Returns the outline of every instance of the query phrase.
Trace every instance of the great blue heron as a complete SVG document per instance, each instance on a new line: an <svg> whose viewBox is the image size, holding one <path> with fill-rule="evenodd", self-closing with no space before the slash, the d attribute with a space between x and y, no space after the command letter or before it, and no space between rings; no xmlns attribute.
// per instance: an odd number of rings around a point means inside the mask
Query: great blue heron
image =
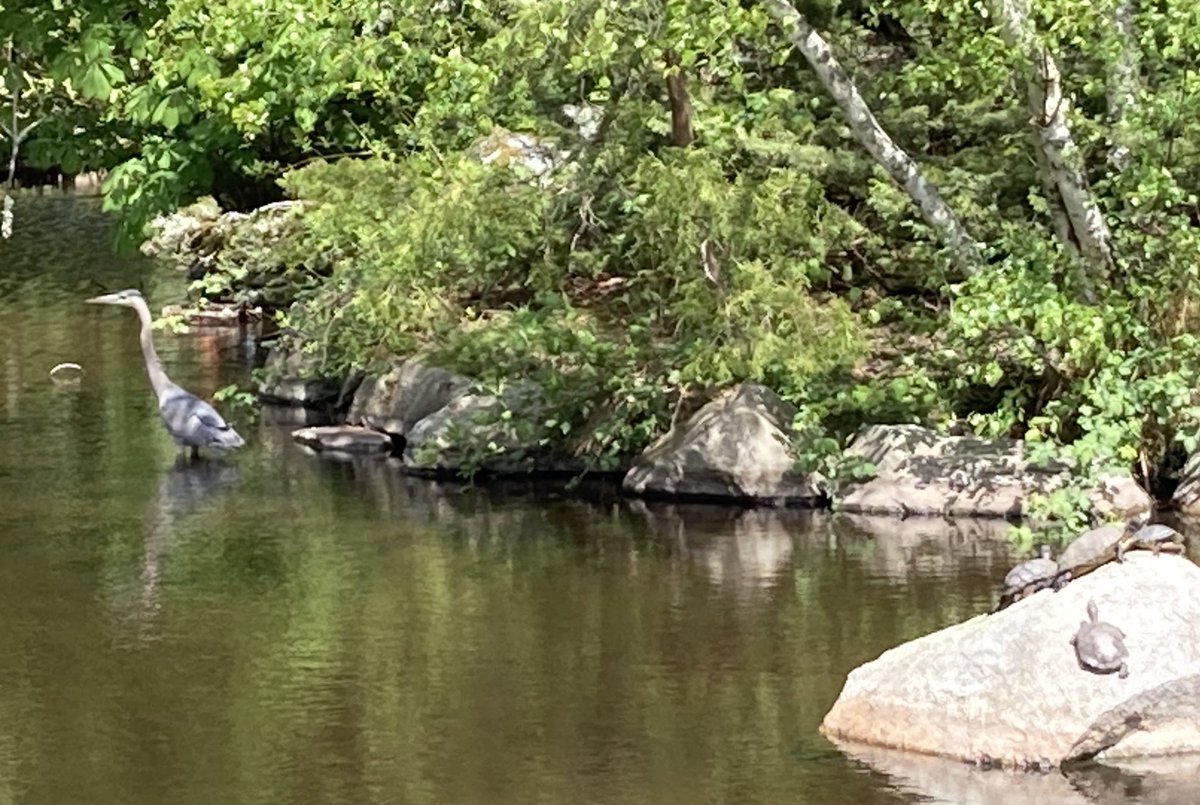
<svg viewBox="0 0 1200 805"><path fill-rule="evenodd" d="M244 440L221 416L211 405L181 388L168 378L157 355L152 338L152 316L140 291L129 289L88 299L87 303L115 305L133 308L138 314L141 325L139 338L147 372L158 402L159 412L167 431L179 446L191 449L191 457L198 457L200 447L222 450L236 449L244 445Z"/></svg>

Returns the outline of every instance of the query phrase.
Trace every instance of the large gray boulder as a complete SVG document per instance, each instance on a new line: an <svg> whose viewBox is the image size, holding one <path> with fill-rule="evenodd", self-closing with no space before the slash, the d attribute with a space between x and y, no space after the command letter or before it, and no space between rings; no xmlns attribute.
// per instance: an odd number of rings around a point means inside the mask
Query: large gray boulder
<svg viewBox="0 0 1200 805"><path fill-rule="evenodd" d="M528 175L537 186L543 188L549 187L556 171L566 164L570 156L570 151L557 147L552 141L527 133L512 132L501 127L495 127L489 134L477 140L467 151L468 155L485 165L512 170L517 169Z"/></svg>
<svg viewBox="0 0 1200 805"><path fill-rule="evenodd" d="M140 252L151 257L160 257L178 261L186 266L195 260L208 257L221 248L231 228L222 220L222 211L213 197L205 197L173 212L155 217L149 224L149 237L140 245Z"/></svg>
<svg viewBox="0 0 1200 805"><path fill-rule="evenodd" d="M967 436L946 436L916 425L874 425L863 428L843 455L875 466L873 478L846 484L834 492L834 506L840 511L897 515L934 514L1017 518L1028 513L1030 495L1048 493L1071 482L1070 465L1063 461L1037 467L1026 459L1023 443L1011 440L988 440ZM1088 493L1092 510L1101 517L1117 516L1128 517L1150 511L1154 502L1128 473L1104 478Z"/></svg>
<svg viewBox="0 0 1200 805"><path fill-rule="evenodd" d="M404 438L416 424L468 392L471 382L468 378L439 368L429 367L412 358L397 362L384 374L365 378L355 394L347 419L348 424L365 426Z"/></svg>
<svg viewBox="0 0 1200 805"><path fill-rule="evenodd" d="M1057 765L1080 757L1172 754L1200 750L1200 709L1196 677L1200 670L1200 568L1185 558L1134 550L1123 563L1109 563L1057 591L1043 590L993 615L980 616L904 644L853 670L821 727L823 734L843 740L971 761L986 757L1012 767L1045 760ZM1098 675L1081 669L1070 640L1085 619L1088 600L1097 602L1100 618L1124 630L1130 676Z"/></svg>
<svg viewBox="0 0 1200 805"><path fill-rule="evenodd" d="M795 471L789 436L795 409L772 391L755 383L746 383L724 392L699 410L685 425L673 428L649 448L634 463L622 482L625 490L633 494L728 498L776 505L817 503L823 495L814 479Z"/></svg>
<svg viewBox="0 0 1200 805"><path fill-rule="evenodd" d="M259 394L266 402L288 405L316 407L334 404L338 399L343 384L340 380L326 376L321 372L316 358L282 344L269 352L264 368L264 378L259 387Z"/></svg>
<svg viewBox="0 0 1200 805"><path fill-rule="evenodd" d="M464 394L419 421L408 430L403 457L404 466L411 471L436 474L478 470L506 473L517 473L540 469L571 469L539 463L534 436L537 432L536 419L543 413L543 403L536 387L512 386L498 396L486 394Z"/></svg>

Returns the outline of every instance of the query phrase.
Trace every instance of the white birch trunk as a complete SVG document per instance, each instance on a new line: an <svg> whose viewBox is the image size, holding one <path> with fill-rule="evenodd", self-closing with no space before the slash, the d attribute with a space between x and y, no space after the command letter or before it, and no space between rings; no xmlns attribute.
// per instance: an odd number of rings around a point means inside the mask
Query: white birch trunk
<svg viewBox="0 0 1200 805"><path fill-rule="evenodd" d="M1024 0L994 0L995 13L1001 24L1001 32L1008 45L1018 49L1029 66L1028 99L1036 145L1039 150L1038 163L1044 186L1056 188L1058 199L1070 228L1070 239L1064 242L1070 247L1077 247L1088 267L1091 278L1089 285L1105 281L1113 270L1111 236L1082 169L1082 157L1073 139L1068 120L1069 102L1063 94L1060 74L1053 58L1038 39ZM1053 214L1056 201L1051 197L1048 201ZM1061 221L1055 221L1061 239Z"/></svg>
<svg viewBox="0 0 1200 805"><path fill-rule="evenodd" d="M822 84L844 113L857 140L908 194L918 206L924 219L953 250L968 269L978 268L979 249L957 216L941 197L936 187L925 178L914 161L890 137L882 128L850 78L837 60L828 44L788 0L764 0L769 11L812 67Z"/></svg>
<svg viewBox="0 0 1200 805"><path fill-rule="evenodd" d="M1126 117L1127 111L1136 104L1141 85L1140 73L1141 69L1140 48L1136 25L1136 0L1120 0L1114 10L1113 25L1119 47L1118 57L1111 67L1108 79L1107 101L1109 117L1113 127L1112 145L1108 155L1109 166L1121 171L1129 164L1131 153Z"/></svg>

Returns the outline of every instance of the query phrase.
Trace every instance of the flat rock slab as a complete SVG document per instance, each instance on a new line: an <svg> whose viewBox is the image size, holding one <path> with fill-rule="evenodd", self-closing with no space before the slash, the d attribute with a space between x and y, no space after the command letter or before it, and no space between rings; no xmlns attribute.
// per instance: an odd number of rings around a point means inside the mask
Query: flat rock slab
<svg viewBox="0 0 1200 805"><path fill-rule="evenodd" d="M1110 563L1057 591L1043 590L996 614L980 616L894 648L851 672L841 693L822 725L822 732L831 738L969 761L986 757L1014 767L1044 760L1056 765L1078 757L1159 755L1200 750L1200 713L1195 703L1200 662L1200 568L1185 558L1134 550L1122 564ZM1099 675L1081 669L1070 641L1085 618L1088 600L1097 602L1100 618L1124 630L1130 676Z"/></svg>
<svg viewBox="0 0 1200 805"><path fill-rule="evenodd" d="M624 479L623 488L633 494L738 499L770 504L816 504L823 496L814 480L795 471L789 436L795 409L766 387L748 382L725 392L699 410L684 426L673 428L638 457Z"/></svg>
<svg viewBox="0 0 1200 805"><path fill-rule="evenodd" d="M835 509L848 512L900 515L925 514L1018 518L1027 514L1031 494L1046 494L1071 482L1070 466L1062 461L1039 467L1026 460L1023 443L1010 440L989 440L965 436L945 436L915 425L875 425L864 428L845 452L846 457L859 459L875 466L873 478L843 485L834 495ZM1105 478L1087 493L1093 511L1103 517L1114 515L1128 517L1150 511L1154 502L1129 474Z"/></svg>
<svg viewBox="0 0 1200 805"><path fill-rule="evenodd" d="M375 453L382 454L392 451L392 441L388 435L369 428L349 426L316 426L293 431L292 436L296 441L318 450L360 454Z"/></svg>

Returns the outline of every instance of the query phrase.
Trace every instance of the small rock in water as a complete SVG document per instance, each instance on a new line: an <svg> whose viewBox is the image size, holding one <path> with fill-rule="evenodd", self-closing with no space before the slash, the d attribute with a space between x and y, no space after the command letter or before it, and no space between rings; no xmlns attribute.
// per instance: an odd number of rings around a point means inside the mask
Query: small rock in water
<svg viewBox="0 0 1200 805"><path fill-rule="evenodd" d="M299 442L317 450L350 453L386 453L392 450L392 441L388 435L368 428L349 426L317 426L297 430L292 433L293 438Z"/></svg>

